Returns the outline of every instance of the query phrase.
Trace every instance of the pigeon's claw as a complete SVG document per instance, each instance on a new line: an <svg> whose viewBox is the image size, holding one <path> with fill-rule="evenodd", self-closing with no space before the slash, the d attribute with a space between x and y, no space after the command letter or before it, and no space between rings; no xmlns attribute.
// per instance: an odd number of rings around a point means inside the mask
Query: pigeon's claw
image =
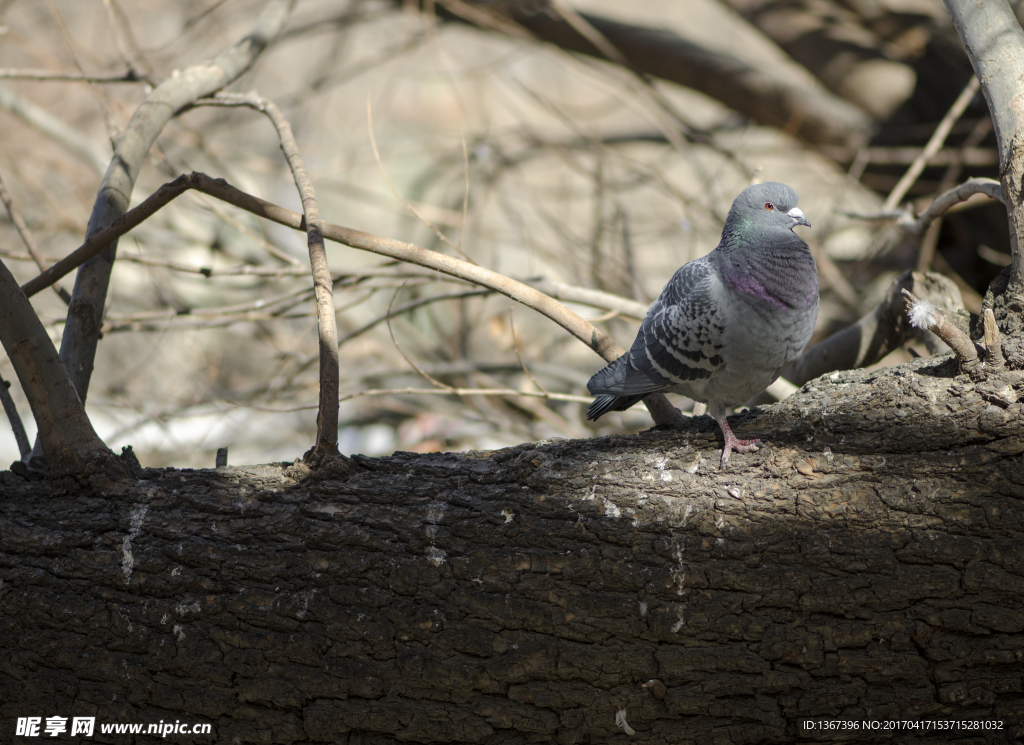
<svg viewBox="0 0 1024 745"><path fill-rule="evenodd" d="M741 453L755 451L761 446L761 440L757 439L742 440L737 438L731 430L726 419L723 417L719 423L724 439L724 444L721 457L721 464L724 465L729 459L731 452L734 451Z"/></svg>

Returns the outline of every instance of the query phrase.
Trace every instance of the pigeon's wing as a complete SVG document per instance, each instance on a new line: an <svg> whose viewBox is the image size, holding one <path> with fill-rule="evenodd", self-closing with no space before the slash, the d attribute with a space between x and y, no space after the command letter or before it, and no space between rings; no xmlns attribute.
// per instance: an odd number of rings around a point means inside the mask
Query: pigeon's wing
<svg viewBox="0 0 1024 745"><path fill-rule="evenodd" d="M713 377L721 370L723 363L720 353L725 329L718 300L722 292L722 285L712 265L706 257L685 265L676 272L648 313L629 352L595 375L587 385L591 394L633 397L687 384Z"/></svg>

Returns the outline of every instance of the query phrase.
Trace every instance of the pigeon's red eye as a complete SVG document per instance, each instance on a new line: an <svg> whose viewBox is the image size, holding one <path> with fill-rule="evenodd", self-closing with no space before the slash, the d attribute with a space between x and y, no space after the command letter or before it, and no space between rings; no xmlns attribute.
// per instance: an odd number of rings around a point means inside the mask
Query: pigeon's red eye
<svg viewBox="0 0 1024 745"><path fill-rule="evenodd" d="M768 202L766 203L765 204L765 209L768 210L774 210L774 206L772 202Z"/></svg>

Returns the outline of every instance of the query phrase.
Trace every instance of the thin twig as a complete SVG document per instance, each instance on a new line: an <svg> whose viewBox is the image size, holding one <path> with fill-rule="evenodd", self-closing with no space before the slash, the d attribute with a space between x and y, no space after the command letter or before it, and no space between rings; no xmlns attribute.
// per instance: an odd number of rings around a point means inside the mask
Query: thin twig
<svg viewBox="0 0 1024 745"><path fill-rule="evenodd" d="M381 173L394 194L408 209L442 241L457 251L465 260L475 264L473 260L461 250L461 237L458 245L451 242L433 223L428 220L407 201L401 195L391 181L382 162L378 149L374 133L371 102L368 93L367 100L367 113L368 129L372 151Z"/></svg>
<svg viewBox="0 0 1024 745"><path fill-rule="evenodd" d="M24 459L31 451L31 445L29 441L18 411L9 390L10 386L10 382L5 380L0 375L0 401L6 413L18 446L20 455Z"/></svg>
<svg viewBox="0 0 1024 745"><path fill-rule="evenodd" d="M0 72L0 79L20 79L40 81L72 82L111 83L135 83L144 82L143 78L139 77L136 72L131 70L119 75L89 75L81 72L65 71L51 71L42 69L22 68L2 68Z"/></svg>
<svg viewBox="0 0 1024 745"><path fill-rule="evenodd" d="M930 157L941 148L953 125L963 113L980 88L980 81L973 75L954 103L940 122L924 149L890 193L883 205L882 210L887 211L895 209L923 171L927 164Z"/></svg>
<svg viewBox="0 0 1024 745"><path fill-rule="evenodd" d="M959 202L965 201L972 196L979 193L1002 202L1003 198L1002 190L999 182L992 179L982 178L973 178L935 198L928 208L915 219L908 212L900 216L899 223L904 230L915 235L919 234L934 220Z"/></svg>
<svg viewBox="0 0 1024 745"><path fill-rule="evenodd" d="M339 341L339 347L374 328L380 324L387 321L389 317L401 315L429 304L445 300L456 299L462 299L470 297L485 297L493 294L493 290L474 290L457 293L451 293L426 297L408 303L391 311L389 306L388 314L374 319L341 337Z"/></svg>
<svg viewBox="0 0 1024 745"><path fill-rule="evenodd" d="M939 183L938 192L942 194L954 186L962 170L964 163L963 153L979 144L992 129L992 123L990 118L986 117L978 121L961 147L954 152L960 157L955 158L948 166ZM930 269L938 242L942 223L942 219L936 219L928 227L920 242L917 267L918 271L926 271Z"/></svg>
<svg viewBox="0 0 1024 745"><path fill-rule="evenodd" d="M241 312L254 311L271 312L271 309L280 304L290 307L307 299L313 293L313 289L308 286L270 298L231 306L222 306L211 308L202 308L168 309L130 314L109 314L105 317L112 322L129 323L134 321L155 320L186 315L191 315L200 317L224 315Z"/></svg>
<svg viewBox="0 0 1024 745"><path fill-rule="evenodd" d="M523 371L540 392L546 392L546 390L536 379L525 364L520 354L518 347L518 342L516 336L513 317L513 309L509 307L509 313L510 329L513 342L513 349Z"/></svg>
<svg viewBox="0 0 1024 745"><path fill-rule="evenodd" d="M1000 202L1004 201L1002 190L999 182L989 178L971 178L960 185L936 197L921 215L915 219L908 208L903 210L884 210L874 213L863 213L839 209L837 212L853 219L872 221L897 221L901 228L912 234L918 235L935 219L950 210L957 204L965 201L977 194L983 194Z"/></svg>
<svg viewBox="0 0 1024 745"><path fill-rule="evenodd" d="M459 231L458 243L456 249L460 255L466 256L462 248L468 222L468 212L470 189L470 171L467 144L464 131L460 121L460 136L463 156L464 176L464 192L462 206L462 216Z"/></svg>
<svg viewBox="0 0 1024 745"><path fill-rule="evenodd" d="M422 369L406 355L404 351L398 343L391 324L392 306L402 287L398 287L389 303L386 318L387 326L392 342L403 358L419 375L440 389L448 390L452 390L452 387L439 381L431 376Z"/></svg>
<svg viewBox="0 0 1024 745"><path fill-rule="evenodd" d="M11 196L7 190L0 174L0 198L3 202L10 218L20 236L30 255L41 271L48 269L48 265L43 258L31 233L14 204ZM52 288L65 304L70 304L70 295L59 284L53 283Z"/></svg>

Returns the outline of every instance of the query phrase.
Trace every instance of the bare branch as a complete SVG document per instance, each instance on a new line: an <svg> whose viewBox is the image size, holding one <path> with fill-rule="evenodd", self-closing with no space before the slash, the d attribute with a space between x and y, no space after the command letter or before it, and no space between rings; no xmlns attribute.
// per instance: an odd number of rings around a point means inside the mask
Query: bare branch
<svg viewBox="0 0 1024 745"><path fill-rule="evenodd" d="M0 307L0 340L10 359L32 410L48 469L57 474L84 472L97 460L117 471L117 459L98 437L43 325L25 295L18 290L16 280L5 265L0 261L0 296L5 300Z"/></svg>
<svg viewBox="0 0 1024 745"><path fill-rule="evenodd" d="M875 213L860 213L843 210L836 210L842 214L855 219L874 221L897 221L902 228L911 234L918 235L926 229L930 223L950 210L956 205L969 199L975 195L981 194L1004 203L1003 191L999 182L986 178L971 178L960 185L936 197L920 216L914 218L908 207L903 210L885 210Z"/></svg>
<svg viewBox="0 0 1024 745"><path fill-rule="evenodd" d="M919 243L919 247L917 267L918 271L928 271L933 264L942 224L941 220L936 219L925 231ZM977 122L959 149L953 152L961 155L974 148L983 140L992 129L991 117L984 117ZM948 165L940 181L937 191L941 194L950 190L956 183L964 166L964 158L956 158ZM979 245L979 256L982 249Z"/></svg>
<svg viewBox="0 0 1024 745"><path fill-rule="evenodd" d="M554 299L527 285L473 264L411 244L384 238L323 222L323 234L325 238L356 248L428 268L496 291L543 314L564 328L610 363L625 352L604 333ZM37 292L104 249L105 245L140 223L177 196L190 189L201 191L264 218L297 230L304 230L304 221L301 215L235 189L222 179L215 180L201 173L192 173L165 184L139 206L127 213L112 226L88 241L66 258L21 288L27 296ZM650 410L653 401L662 413L654 416L657 425L675 421L674 409L663 394L652 394L644 400Z"/></svg>

